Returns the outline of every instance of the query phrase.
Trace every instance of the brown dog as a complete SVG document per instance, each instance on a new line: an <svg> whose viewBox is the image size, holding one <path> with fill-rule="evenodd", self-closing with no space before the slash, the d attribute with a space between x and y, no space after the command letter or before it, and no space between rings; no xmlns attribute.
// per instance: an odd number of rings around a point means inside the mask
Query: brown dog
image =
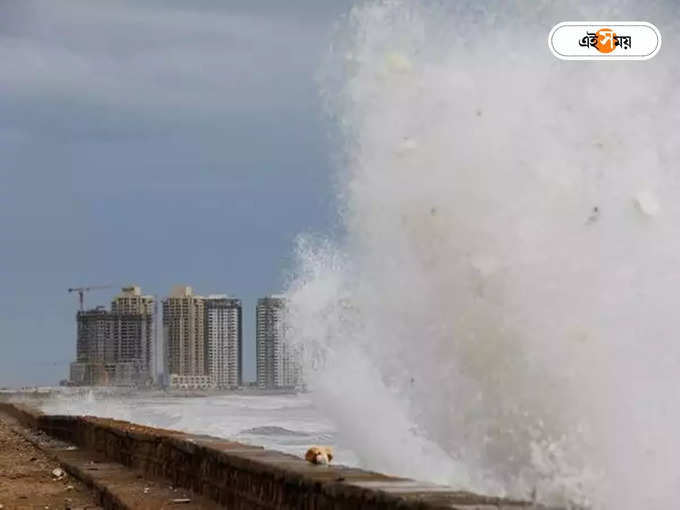
<svg viewBox="0 0 680 510"><path fill-rule="evenodd" d="M305 455L305 459L309 462L315 464L322 464L326 465L330 463L333 458L333 452L331 447L323 446L311 446L307 451Z"/></svg>

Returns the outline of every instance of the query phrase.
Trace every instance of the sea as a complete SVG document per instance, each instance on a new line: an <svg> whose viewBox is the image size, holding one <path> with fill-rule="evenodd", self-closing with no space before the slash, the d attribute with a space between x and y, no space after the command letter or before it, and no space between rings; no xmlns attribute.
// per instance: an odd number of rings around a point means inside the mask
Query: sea
<svg viewBox="0 0 680 510"><path fill-rule="evenodd" d="M161 392L135 392L101 388L84 391L50 391L49 397L34 399L41 410L49 414L90 415L128 421L148 426L171 429L196 434L203 434L276 450L290 454L303 456L309 446L321 444L334 446L336 463L357 467L360 463L354 452L336 444L336 426L316 408L311 399L304 394L286 394L234 393L204 396L175 395Z"/></svg>

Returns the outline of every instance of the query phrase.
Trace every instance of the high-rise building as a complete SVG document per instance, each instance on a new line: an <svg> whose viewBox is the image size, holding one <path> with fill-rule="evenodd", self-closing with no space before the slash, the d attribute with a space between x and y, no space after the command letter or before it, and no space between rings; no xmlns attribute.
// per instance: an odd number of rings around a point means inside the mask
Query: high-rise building
<svg viewBox="0 0 680 510"><path fill-rule="evenodd" d="M154 328L154 296L143 295L139 286L123 287L121 293L114 298L111 305L111 312L113 324L113 344L115 352L116 372L116 379L118 383L149 384L152 380Z"/></svg>
<svg viewBox="0 0 680 510"><path fill-rule="evenodd" d="M102 306L95 309L84 311L79 311L76 316L77 322L77 346L76 361L83 363L102 363L114 361L114 352L113 345L111 341L112 333L111 316Z"/></svg>
<svg viewBox="0 0 680 510"><path fill-rule="evenodd" d="M286 301L284 296L272 295L258 300L256 312L256 339L257 383L260 388L294 388L300 386L302 382L301 363L299 350L288 343L286 338L285 319Z"/></svg>
<svg viewBox="0 0 680 510"><path fill-rule="evenodd" d="M70 364L70 381L77 385L104 385L109 383L106 370L106 364L114 363L114 354L111 315L102 306L92 310L80 311L76 314L77 328L76 361Z"/></svg>
<svg viewBox="0 0 680 510"><path fill-rule="evenodd" d="M163 301L163 321L165 345L165 350L167 358L167 374L170 379L174 376L188 376L204 378L208 376L206 357L205 326L205 301L203 297L194 295L191 287L180 286L173 288L170 296Z"/></svg>
<svg viewBox="0 0 680 510"><path fill-rule="evenodd" d="M101 307L91 310L78 312L77 317L78 328L76 361L71 364L71 383L82 385L142 385L151 383L153 327L153 296L143 296L138 286L123 287L121 293L112 300L111 312Z"/></svg>
<svg viewBox="0 0 680 510"><path fill-rule="evenodd" d="M111 304L111 312L121 314L132 314L153 315L154 296L149 295L142 295L140 286L133 285L121 288L121 293L114 297Z"/></svg>
<svg viewBox="0 0 680 510"><path fill-rule="evenodd" d="M210 376L211 384L219 388L233 388L242 385L242 309L240 300L226 295L213 295L205 298L205 325L208 371Z"/></svg>

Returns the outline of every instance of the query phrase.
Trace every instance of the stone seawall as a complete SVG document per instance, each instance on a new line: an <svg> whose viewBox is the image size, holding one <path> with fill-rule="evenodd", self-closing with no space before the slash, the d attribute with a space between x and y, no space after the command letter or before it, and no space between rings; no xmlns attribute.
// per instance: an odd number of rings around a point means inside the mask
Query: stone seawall
<svg viewBox="0 0 680 510"><path fill-rule="evenodd" d="M0 403L0 411L10 415L25 425L70 443L99 456L135 469L147 476L166 479L175 486L189 489L229 509L240 510L302 509L307 510L367 510L406 509L434 510L445 509L487 510L529 508L539 508L528 503L481 496L444 487L338 465L315 466L295 456L217 438L147 427L126 422L87 416L46 415L35 409L22 404Z"/></svg>

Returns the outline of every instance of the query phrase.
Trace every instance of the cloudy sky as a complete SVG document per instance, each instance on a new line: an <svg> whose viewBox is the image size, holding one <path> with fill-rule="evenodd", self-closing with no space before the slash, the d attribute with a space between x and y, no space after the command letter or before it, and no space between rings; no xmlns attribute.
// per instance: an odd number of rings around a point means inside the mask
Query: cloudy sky
<svg viewBox="0 0 680 510"><path fill-rule="evenodd" d="M0 0L0 385L52 384L68 375L68 364L75 356L75 317L77 297L66 292L68 286L139 283L145 292L164 296L174 284L187 283L201 293L230 293L244 299L245 377L254 378L254 305L258 296L280 290L291 265L294 237L301 232L327 231L336 222L328 122L322 114L314 76L329 45L332 26L347 9L351 0L276 0L170 1ZM86 305L108 304L113 290L87 294Z"/></svg>

